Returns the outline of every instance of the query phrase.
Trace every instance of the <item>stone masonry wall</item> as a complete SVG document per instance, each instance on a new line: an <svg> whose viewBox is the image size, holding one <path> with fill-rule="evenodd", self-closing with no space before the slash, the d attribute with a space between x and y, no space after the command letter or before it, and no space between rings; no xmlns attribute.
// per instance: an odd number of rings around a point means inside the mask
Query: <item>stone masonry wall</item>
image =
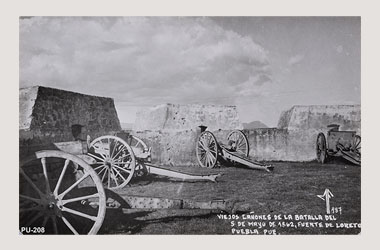
<svg viewBox="0 0 380 250"><path fill-rule="evenodd" d="M34 151L41 148L50 149L51 144L55 142L69 141L74 140L72 132L72 125L83 125L82 132L84 138L88 134L93 138L102 135L110 134L121 130L120 124L114 104L113 99L109 98L88 95L57 89L38 86L28 88L20 89L19 94L19 141L21 151L28 151L23 153L30 153L29 151Z"/></svg>
<svg viewBox="0 0 380 250"><path fill-rule="evenodd" d="M199 105L195 104L189 105L164 104L148 108L144 108L137 113L135 122L133 128L134 131L143 131L147 130L154 131L161 131L172 130L181 131L194 129L200 125L204 125L208 126L210 130L225 129L242 129L242 125L239 119L238 113L235 106L215 105Z"/></svg>
<svg viewBox="0 0 380 250"><path fill-rule="evenodd" d="M259 161L310 161L316 158L315 148L316 138L319 132L327 133L327 125L334 123L341 125L341 130L353 130L360 134L361 129L360 124L361 119L360 105L338 105L336 106L296 106L283 113L279 121L279 128L268 128L244 130L249 142L250 148L250 157ZM156 164L193 165L197 165L195 153L195 147L198 133L196 125L192 129L179 131L170 130L146 131L133 131L132 133L141 138L150 146L152 146L152 159ZM208 130L214 133L218 142L225 143L227 135L232 129L217 129L208 127Z"/></svg>

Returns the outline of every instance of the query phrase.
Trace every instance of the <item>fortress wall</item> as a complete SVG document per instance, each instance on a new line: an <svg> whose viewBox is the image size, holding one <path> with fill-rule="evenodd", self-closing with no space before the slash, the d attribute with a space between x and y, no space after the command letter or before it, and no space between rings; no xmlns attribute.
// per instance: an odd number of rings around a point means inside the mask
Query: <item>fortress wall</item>
<svg viewBox="0 0 380 250"><path fill-rule="evenodd" d="M121 130L120 124L113 99L109 98L87 95L63 90L38 86L33 87L20 89L19 94L19 141L21 150L26 150L33 151L40 148L49 149L50 145L54 142L70 141L74 140L72 132L72 125L83 125L81 139L85 139L87 134L94 138L98 136L112 133Z"/></svg>
<svg viewBox="0 0 380 250"><path fill-rule="evenodd" d="M241 129L242 125L239 118L237 110L235 106L215 105L205 105L191 104L187 105L169 104L164 104L142 109L136 115L136 120L133 127L133 131L143 131L147 130L154 131L167 131L169 130L182 131L194 129L201 125L206 125L210 130L227 129Z"/></svg>
<svg viewBox="0 0 380 250"><path fill-rule="evenodd" d="M319 132L327 132L327 125L334 123L341 125L341 130L353 130L360 134L361 128L361 118L360 105L338 105L334 106L294 106L290 110L283 112L280 118L278 128L267 128L244 130L250 145L250 157L258 161L311 161L316 159L315 147L316 139ZM153 151L152 160L158 164L162 164L197 165L195 150L196 141L198 133L197 128L198 124L194 123L191 129L176 130L164 129L156 131L134 131L135 135L142 138L149 146L152 145ZM219 143L226 143L226 138L228 133L235 128L220 125L223 129L212 127L208 127L209 131L213 132Z"/></svg>

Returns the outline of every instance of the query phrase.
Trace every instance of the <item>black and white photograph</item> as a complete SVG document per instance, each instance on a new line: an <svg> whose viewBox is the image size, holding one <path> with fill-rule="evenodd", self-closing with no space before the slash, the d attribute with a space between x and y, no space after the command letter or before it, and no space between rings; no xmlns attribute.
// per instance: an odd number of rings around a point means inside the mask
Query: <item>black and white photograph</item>
<svg viewBox="0 0 380 250"><path fill-rule="evenodd" d="M361 234L361 58L361 16L19 16L19 169L18 226L20 235L88 234L109 235L355 235Z"/></svg>

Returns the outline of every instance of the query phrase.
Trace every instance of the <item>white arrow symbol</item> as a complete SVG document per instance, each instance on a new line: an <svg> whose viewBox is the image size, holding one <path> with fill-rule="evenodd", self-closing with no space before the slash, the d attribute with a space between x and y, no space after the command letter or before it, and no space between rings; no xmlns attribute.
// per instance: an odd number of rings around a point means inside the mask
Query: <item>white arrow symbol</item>
<svg viewBox="0 0 380 250"><path fill-rule="evenodd" d="M316 195L321 199L326 201L326 213L329 214L330 214L330 198L334 197L334 196L330 190L329 189L325 189L324 194L322 195Z"/></svg>

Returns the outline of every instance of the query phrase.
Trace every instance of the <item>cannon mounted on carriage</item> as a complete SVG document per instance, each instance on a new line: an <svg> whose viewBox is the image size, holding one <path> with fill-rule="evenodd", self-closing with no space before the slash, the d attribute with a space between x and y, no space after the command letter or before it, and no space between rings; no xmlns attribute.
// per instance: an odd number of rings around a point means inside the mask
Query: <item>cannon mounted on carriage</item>
<svg viewBox="0 0 380 250"><path fill-rule="evenodd" d="M327 125L328 129L327 136L322 132L318 134L316 142L316 154L318 162L323 163L327 162L330 157L342 157L347 160L357 165L361 165L361 136L357 135L355 131L340 131L339 129L340 125L336 124Z"/></svg>

